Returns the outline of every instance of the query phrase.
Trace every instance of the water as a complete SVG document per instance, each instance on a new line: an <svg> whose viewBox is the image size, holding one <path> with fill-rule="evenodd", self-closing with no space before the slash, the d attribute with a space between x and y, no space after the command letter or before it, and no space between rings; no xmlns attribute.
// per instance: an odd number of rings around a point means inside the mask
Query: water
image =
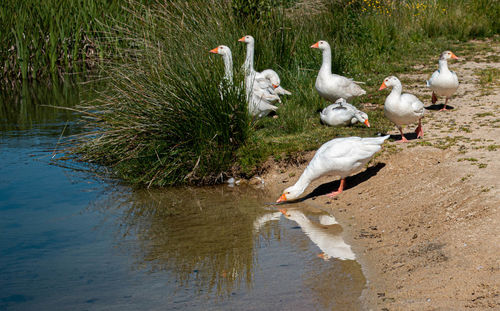
<svg viewBox="0 0 500 311"><path fill-rule="evenodd" d="M0 310L312 310L354 310L359 308L358 299L364 287L365 279L351 249L341 238L342 228L328 212L302 205L288 205L283 210L263 204L273 199L263 190L229 186L135 191L112 181L103 180L86 171L65 168L54 164L51 160L61 135L78 133L77 116L72 112L42 105L71 106L79 100L77 92L67 88L48 90L44 88L25 88L20 96L4 95L1 105L0 162ZM82 164L69 162L68 167L79 168Z"/></svg>

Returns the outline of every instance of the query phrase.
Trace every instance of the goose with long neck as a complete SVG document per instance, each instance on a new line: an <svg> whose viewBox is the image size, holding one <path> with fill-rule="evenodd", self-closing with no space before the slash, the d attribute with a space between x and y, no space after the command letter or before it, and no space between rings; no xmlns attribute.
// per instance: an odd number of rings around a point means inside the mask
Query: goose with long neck
<svg viewBox="0 0 500 311"><path fill-rule="evenodd" d="M351 97L363 95L367 93L353 80L340 75L332 74L331 51L330 45L325 41L321 40L311 46L311 48L316 48L322 50L322 64L316 80L315 86L320 96L331 102L335 102L337 99L342 98L349 100Z"/></svg>
<svg viewBox="0 0 500 311"><path fill-rule="evenodd" d="M245 74L245 85L248 97L250 92L255 91L264 91L277 96L280 95L291 95L291 93L280 86L280 79L278 74L273 69L267 69L261 72L257 72L254 68L254 56L255 40L251 35L246 35L237 41L246 43L246 57L243 66Z"/></svg>
<svg viewBox="0 0 500 311"><path fill-rule="evenodd" d="M327 195L331 197L338 195L343 191L346 177L362 169L375 153L379 151L383 143L390 135L380 137L376 137L364 138L356 137L338 138L328 141L320 147L296 183L292 186L285 189L277 202L281 202L298 198L312 181L324 175L331 175L340 176L341 179L339 189Z"/></svg>
<svg viewBox="0 0 500 311"><path fill-rule="evenodd" d="M280 211L285 217L294 221L298 224L303 232L309 237L311 241L319 247L322 253L318 256L326 261L331 258L337 258L341 260L355 260L356 256L352 251L350 246L346 244L342 237L340 228L330 227L331 226L326 227L323 225L312 222L308 217L298 210L292 209L280 209Z"/></svg>
<svg viewBox="0 0 500 311"><path fill-rule="evenodd" d="M354 106L346 102L346 99L340 98L334 103L323 109L323 110L320 114L320 118L323 123L332 126L344 126L354 124L358 122L364 123L368 127L370 127L367 114L359 110Z"/></svg>
<svg viewBox="0 0 500 311"><path fill-rule="evenodd" d="M453 52L449 51L444 51L440 56L438 64L439 64L438 70L433 73L430 79L425 82L427 82L427 86L431 88L433 92L432 95L432 102L434 105L437 101L437 96L445 96L445 102L443 108L439 111L446 111L447 102L456 91L459 85L458 78L455 72L449 70L447 59L459 59Z"/></svg>
<svg viewBox="0 0 500 311"><path fill-rule="evenodd" d="M394 76L390 76L385 78L379 90L383 90L387 87L391 87L393 88L390 94L386 98L384 106L384 113L386 117L396 125L401 134L402 139L397 142L405 142L409 141L405 137L401 126L417 122L419 123L415 131L417 138L423 137L423 131L421 123L421 119L423 118L425 111L423 103L414 95L407 93L402 93L402 85L399 79Z"/></svg>
<svg viewBox="0 0 500 311"><path fill-rule="evenodd" d="M224 45L221 45L209 51L211 53L222 55L225 70L224 79L225 80L231 85L233 84L233 67L232 54L230 48Z"/></svg>
<svg viewBox="0 0 500 311"><path fill-rule="evenodd" d="M257 88L255 90L247 94L248 111L252 116L256 117L260 117L264 116L268 114L272 111L275 111L279 108L270 103L280 98L276 94L271 94L264 90ZM225 72L224 79L232 86L233 80L233 69L232 54L230 48L224 45L221 45L209 51L212 53L222 55L224 62L225 68ZM223 87L223 83L221 81L221 87ZM222 92L221 95L222 98Z"/></svg>

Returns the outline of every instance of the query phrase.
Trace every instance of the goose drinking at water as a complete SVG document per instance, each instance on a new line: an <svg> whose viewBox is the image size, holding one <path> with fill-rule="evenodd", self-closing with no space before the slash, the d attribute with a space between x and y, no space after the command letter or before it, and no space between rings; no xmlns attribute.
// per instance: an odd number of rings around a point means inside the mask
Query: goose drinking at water
<svg viewBox="0 0 500 311"><path fill-rule="evenodd" d="M298 198L312 181L324 175L331 175L340 176L341 180L338 190L331 193L328 196L332 197L342 192L343 190L346 177L362 169L375 153L379 151L383 142L390 136L365 138L355 137L339 138L333 139L327 142L320 147L296 183L292 186L285 189L277 202L281 202Z"/></svg>

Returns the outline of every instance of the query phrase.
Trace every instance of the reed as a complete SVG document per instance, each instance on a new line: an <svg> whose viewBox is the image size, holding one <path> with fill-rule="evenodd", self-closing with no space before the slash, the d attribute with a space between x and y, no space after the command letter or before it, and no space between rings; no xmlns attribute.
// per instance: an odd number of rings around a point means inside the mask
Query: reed
<svg viewBox="0 0 500 311"><path fill-rule="evenodd" d="M88 69L92 69L99 58L96 52L100 49L96 44L96 39L100 37L103 30L116 21L126 22L129 17L125 12L122 1L116 0L109 1L89 0L78 1L74 0L47 0L42 2L34 0L3 0L0 6L0 47L0 61L3 67L0 73L0 87L4 89L20 86L22 81L37 81L45 83L65 78L64 73L85 73Z"/></svg>

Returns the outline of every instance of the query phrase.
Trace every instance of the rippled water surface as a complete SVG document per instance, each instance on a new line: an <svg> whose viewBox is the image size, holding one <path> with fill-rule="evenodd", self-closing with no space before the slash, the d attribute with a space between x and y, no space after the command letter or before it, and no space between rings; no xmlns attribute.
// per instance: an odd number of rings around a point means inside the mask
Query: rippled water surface
<svg viewBox="0 0 500 311"><path fill-rule="evenodd" d="M271 200L264 190L228 186L134 191L110 181L103 180L88 172L79 163L65 162L72 170L51 161L57 150L61 134L68 135L79 132L74 112L48 107L44 105L71 106L79 101L78 94L70 89L25 88L20 94L2 96L0 115L0 310L356 310L365 281L351 248L341 238L342 229L332 216L324 211L301 205L288 205L283 210L263 204Z"/></svg>

